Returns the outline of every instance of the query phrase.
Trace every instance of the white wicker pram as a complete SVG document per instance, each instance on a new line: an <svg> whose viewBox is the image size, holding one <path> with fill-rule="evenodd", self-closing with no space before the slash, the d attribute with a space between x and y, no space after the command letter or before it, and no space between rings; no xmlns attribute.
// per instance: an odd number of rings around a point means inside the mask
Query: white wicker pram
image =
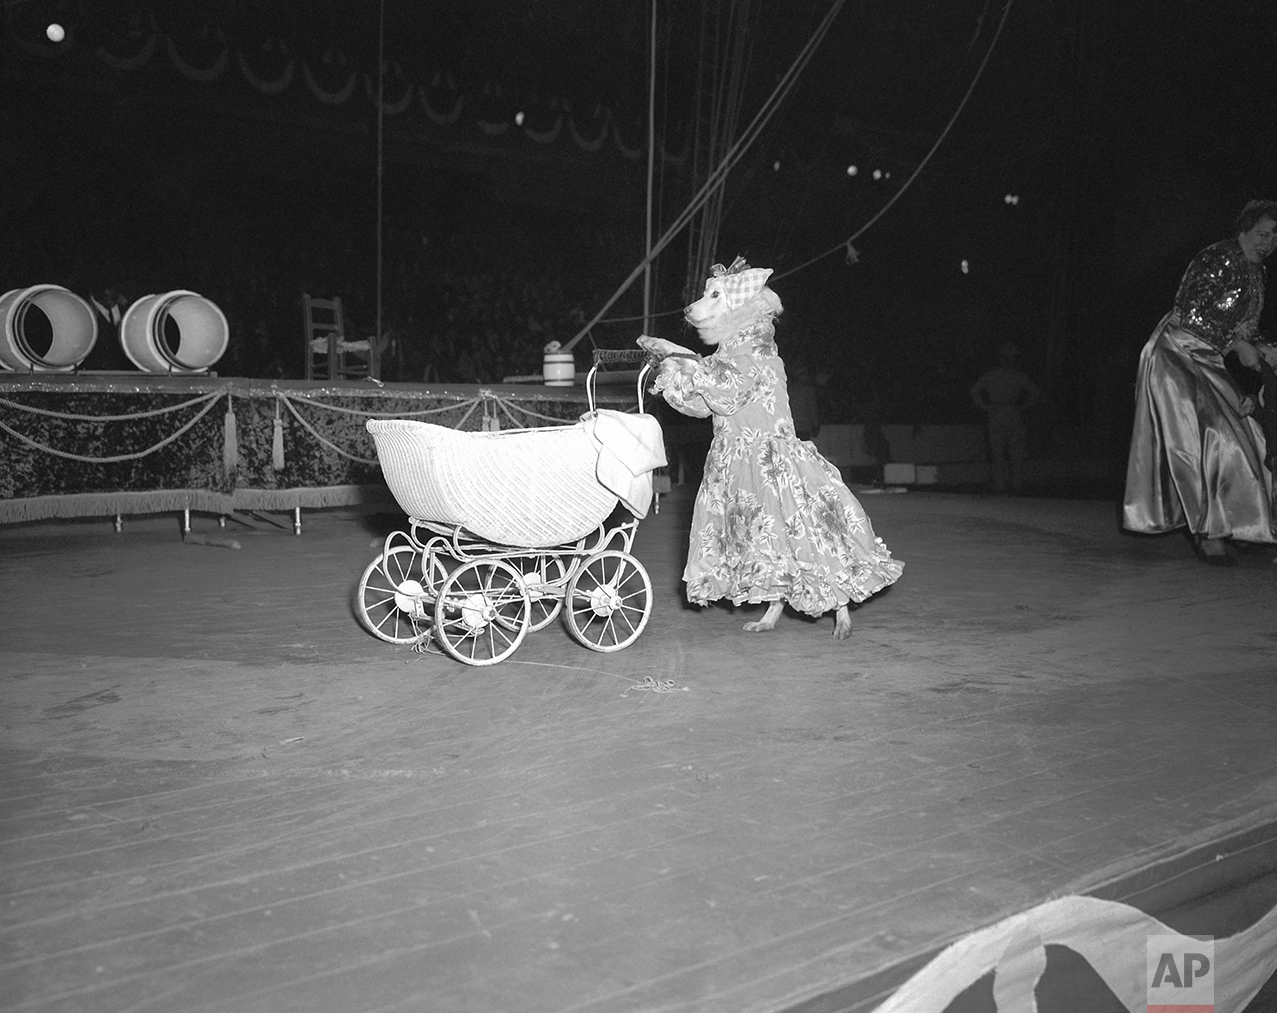
<svg viewBox="0 0 1277 1013"><path fill-rule="evenodd" d="M510 656L528 632L547 627L561 612L571 635L591 650L616 652L639 637L652 611L651 583L641 563L630 554L639 518L648 506L604 484L598 429L603 414L625 422L658 449L651 460L665 464L659 422L641 412L646 367L639 374L639 416L596 412L594 403L595 364L586 381L591 411L577 424L502 432L464 432L413 420L374 420L367 422L388 487L409 518L409 531L394 531L362 576L356 604L363 624L381 640L423 648L434 640L451 656L469 665L492 665ZM636 477L637 484L651 497L651 472Z"/></svg>
<svg viewBox="0 0 1277 1013"><path fill-rule="evenodd" d="M498 432L465 432L413 420L368 421L367 429L373 436L385 480L400 507L410 516L443 525L460 526L479 539L508 546L543 547L574 541L596 529L614 510L619 498L596 479L597 446L582 424Z"/></svg>

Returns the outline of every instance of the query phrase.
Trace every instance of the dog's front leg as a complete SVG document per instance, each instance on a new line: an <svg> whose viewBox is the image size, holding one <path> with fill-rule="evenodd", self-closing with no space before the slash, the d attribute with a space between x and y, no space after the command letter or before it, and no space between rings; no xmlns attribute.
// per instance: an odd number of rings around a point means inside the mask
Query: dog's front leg
<svg viewBox="0 0 1277 1013"><path fill-rule="evenodd" d="M783 609L784 601L773 601L769 605L765 614L761 620L748 622L743 627L744 631L755 632L771 631L775 627Z"/></svg>
<svg viewBox="0 0 1277 1013"><path fill-rule="evenodd" d="M695 352L683 346L678 345L665 339L644 335L637 338L637 345L656 355L664 357L673 355L699 357Z"/></svg>

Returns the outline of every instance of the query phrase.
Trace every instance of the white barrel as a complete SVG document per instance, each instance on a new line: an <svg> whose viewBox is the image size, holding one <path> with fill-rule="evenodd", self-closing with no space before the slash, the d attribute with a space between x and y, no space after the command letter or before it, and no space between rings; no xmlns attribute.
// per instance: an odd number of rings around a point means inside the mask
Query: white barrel
<svg viewBox="0 0 1277 1013"><path fill-rule="evenodd" d="M569 351L562 350L559 342L553 341L545 346L543 370L543 377L545 385L552 386L573 386L575 382L575 362L573 354Z"/></svg>
<svg viewBox="0 0 1277 1013"><path fill-rule="evenodd" d="M91 351L97 339L98 324L96 315L88 302L61 286L43 283L24 289L11 290L0 297L0 320L3 324L3 334L0 338L0 363L9 370L55 372L74 371ZM35 312L43 316L47 329L36 319ZM46 335L48 339L47 351L43 346Z"/></svg>
<svg viewBox="0 0 1277 1013"><path fill-rule="evenodd" d="M202 373L208 371L223 355L228 345L229 329L225 315L214 303L196 293L184 290L175 290L167 293L147 295L133 303L125 313L120 325L120 339L125 354L142 371L155 373Z"/></svg>

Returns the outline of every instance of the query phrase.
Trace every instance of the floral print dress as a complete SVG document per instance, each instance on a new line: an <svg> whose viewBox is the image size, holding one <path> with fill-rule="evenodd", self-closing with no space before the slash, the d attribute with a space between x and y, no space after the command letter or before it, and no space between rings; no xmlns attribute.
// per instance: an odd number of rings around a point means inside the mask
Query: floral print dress
<svg viewBox="0 0 1277 1013"><path fill-rule="evenodd" d="M796 437L787 393L784 366L776 348L770 315L762 317L725 340L715 351L684 372L667 361L653 388L674 408L690 417L713 417L714 434L694 508L685 577L688 601L703 605L725 597L735 604L785 601L800 611L817 617L848 602L860 602L900 578L903 568L873 531L870 520L837 471L813 445Z"/></svg>

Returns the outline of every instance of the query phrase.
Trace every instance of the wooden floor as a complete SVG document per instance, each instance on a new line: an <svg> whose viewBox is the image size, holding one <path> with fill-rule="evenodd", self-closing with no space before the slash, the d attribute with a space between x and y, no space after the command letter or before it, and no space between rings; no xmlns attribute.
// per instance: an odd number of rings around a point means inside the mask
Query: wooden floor
<svg viewBox="0 0 1277 1013"><path fill-rule="evenodd" d="M854 613L854 638L836 643L831 624L787 614L771 635L742 633L748 610L686 608L679 596L690 501L679 489L641 526L635 550L656 586L655 614L639 642L616 655L587 652L556 625L530 637L508 662L481 670L372 639L352 619L352 588L392 519L337 512L306 514L303 536L260 522L229 528L240 550L183 544L174 517L48 524L0 528L0 1006L11 1011L334 1011L776 1012L846 987L1031 904L1094 885L1277 813L1277 641L1274 551L1249 550L1233 570L1203 567L1180 538L1138 539L1118 533L1111 504L912 493L861 497L879 533L906 567L900 583ZM219 534L213 518L197 518L197 531Z"/></svg>

